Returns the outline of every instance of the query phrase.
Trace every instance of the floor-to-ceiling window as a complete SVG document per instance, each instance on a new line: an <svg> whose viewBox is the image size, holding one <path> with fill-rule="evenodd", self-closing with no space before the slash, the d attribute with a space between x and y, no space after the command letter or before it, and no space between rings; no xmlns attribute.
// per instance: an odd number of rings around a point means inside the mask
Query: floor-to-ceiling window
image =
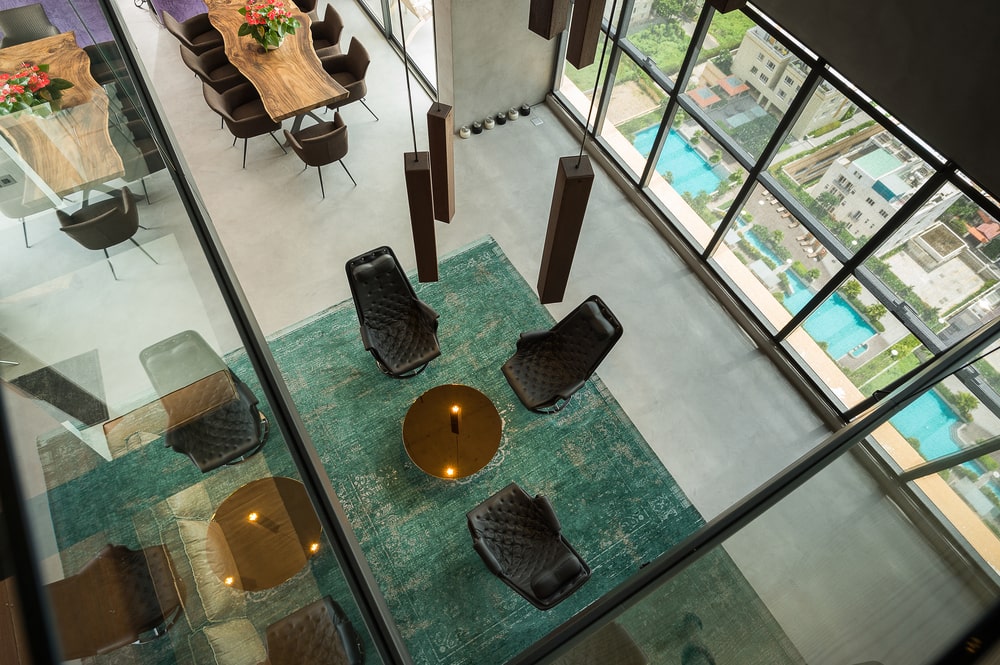
<svg viewBox="0 0 1000 665"><path fill-rule="evenodd" d="M856 417L929 361L998 315L1000 209L995 199L821 59L753 9L720 13L697 2L635 2L620 4L615 17L605 17L603 39L609 43L600 78L597 63L580 72L565 62L556 85L557 96L580 121L588 115L598 141L768 335L801 370L811 385L846 421ZM941 481L920 495L994 567L1000 565L999 463L991 444L1000 407L994 380L996 360L989 354L941 383L870 438L891 467L907 471L944 456L981 450L981 454L944 471L929 467ZM922 484L913 471L899 477L900 487Z"/></svg>

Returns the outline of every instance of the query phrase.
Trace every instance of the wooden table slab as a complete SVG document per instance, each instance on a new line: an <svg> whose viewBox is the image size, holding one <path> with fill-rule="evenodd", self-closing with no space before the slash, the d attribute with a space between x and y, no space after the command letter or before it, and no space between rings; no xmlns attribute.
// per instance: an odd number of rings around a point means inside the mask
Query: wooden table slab
<svg viewBox="0 0 1000 665"><path fill-rule="evenodd" d="M104 90L91 75L89 57L76 43L73 31L38 40L0 49L0 71L15 72L23 62L50 65L49 75L70 81L75 86L62 92L61 110L45 117L29 112L0 116L0 130L20 156L48 188L61 197L122 176L124 172L122 161L111 141L108 128L108 97ZM30 180L25 186L24 203L28 204L42 199L46 194Z"/></svg>
<svg viewBox="0 0 1000 665"><path fill-rule="evenodd" d="M265 52L257 42L248 36L239 37L238 31L245 18L237 10L245 4L242 0L205 0L211 24L222 34L228 59L256 88L270 117L276 122L299 115L346 97L347 90L326 73L313 48L310 27L311 19L288 0L289 13L300 21L301 25L294 35L287 35L279 49Z"/></svg>

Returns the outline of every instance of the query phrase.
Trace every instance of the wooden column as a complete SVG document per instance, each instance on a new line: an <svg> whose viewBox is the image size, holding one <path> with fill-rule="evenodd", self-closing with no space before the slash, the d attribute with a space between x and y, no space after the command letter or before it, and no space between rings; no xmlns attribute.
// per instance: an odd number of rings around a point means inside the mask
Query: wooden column
<svg viewBox="0 0 1000 665"><path fill-rule="evenodd" d="M427 114L429 149L432 178L434 218L445 223L450 222L455 212L454 143L454 115L452 106L435 102Z"/></svg>
<svg viewBox="0 0 1000 665"><path fill-rule="evenodd" d="M576 0L573 9L566 55L566 59L578 69L585 68L595 61L597 45L601 34L601 25L604 6L604 0Z"/></svg>
<svg viewBox="0 0 1000 665"><path fill-rule="evenodd" d="M570 4L569 0L531 0L529 10L529 21L528 26L529 30L546 39L550 40L566 29Z"/></svg>
<svg viewBox="0 0 1000 665"><path fill-rule="evenodd" d="M431 172L429 152L404 153L404 171L419 282L438 281L438 266L435 237Z"/></svg>
<svg viewBox="0 0 1000 665"><path fill-rule="evenodd" d="M559 162L537 286L540 302L544 304L562 301L567 283L594 178L594 173L588 156L584 155L579 161L577 156L561 158Z"/></svg>

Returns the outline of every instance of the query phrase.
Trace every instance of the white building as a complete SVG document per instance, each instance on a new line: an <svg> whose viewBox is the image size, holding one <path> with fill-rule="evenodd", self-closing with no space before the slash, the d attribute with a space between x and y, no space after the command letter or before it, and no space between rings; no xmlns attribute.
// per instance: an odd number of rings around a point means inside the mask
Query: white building
<svg viewBox="0 0 1000 665"><path fill-rule="evenodd" d="M782 114L787 110L791 101L804 82L808 72L800 60L788 51L783 45L761 28L755 26L746 32L740 45L733 57L732 72L750 85L760 105L767 111L774 109ZM791 134L796 138L801 138L818 128L837 120L849 109L850 103L844 95L822 82L808 103L799 119L791 129Z"/></svg>

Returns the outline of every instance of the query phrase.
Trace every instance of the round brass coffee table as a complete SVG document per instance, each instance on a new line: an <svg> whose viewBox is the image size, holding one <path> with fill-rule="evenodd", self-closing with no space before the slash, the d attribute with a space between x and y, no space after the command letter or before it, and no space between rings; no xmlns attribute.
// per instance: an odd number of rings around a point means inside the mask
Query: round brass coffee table
<svg viewBox="0 0 1000 665"><path fill-rule="evenodd" d="M239 488L221 503L209 523L206 546L210 566L226 585L249 591L257 591L274 587L288 580L301 570L320 547L321 526L301 481L283 477L269 477L253 481Z"/></svg>
<svg viewBox="0 0 1000 665"><path fill-rule="evenodd" d="M445 479L455 479L472 475L486 466L498 450L502 432L502 421L496 407L484 394L468 386L456 384L447 384L430 389L418 398L408 410L403 425L403 441L406 452L415 465L428 474Z"/></svg>

